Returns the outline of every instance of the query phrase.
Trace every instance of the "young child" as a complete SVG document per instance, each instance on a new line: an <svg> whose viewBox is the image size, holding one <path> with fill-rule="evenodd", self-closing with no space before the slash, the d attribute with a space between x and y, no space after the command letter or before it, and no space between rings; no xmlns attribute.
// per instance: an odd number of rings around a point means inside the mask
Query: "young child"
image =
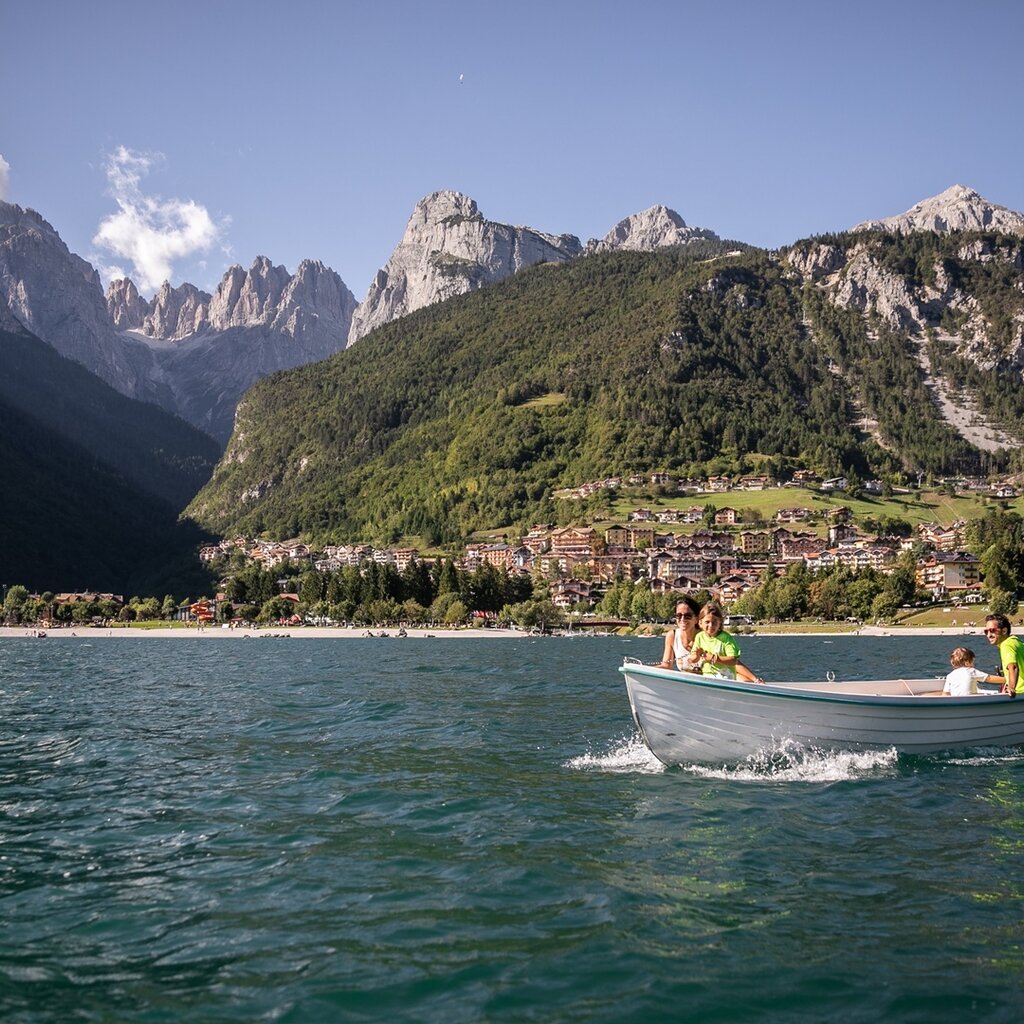
<svg viewBox="0 0 1024 1024"><path fill-rule="evenodd" d="M950 660L953 669L946 677L942 694L957 697L973 695L978 693L977 682L982 681L992 683L1002 683L1002 677L989 675L975 667L975 653L966 647L958 647L951 653Z"/></svg>
<svg viewBox="0 0 1024 1024"><path fill-rule="evenodd" d="M733 679L737 678L736 667L741 653L738 645L733 637L723 629L724 616L721 607L714 602L710 602L701 609L699 621L702 632L697 634L691 646L688 664L689 671L699 671L706 675L720 675Z"/></svg>

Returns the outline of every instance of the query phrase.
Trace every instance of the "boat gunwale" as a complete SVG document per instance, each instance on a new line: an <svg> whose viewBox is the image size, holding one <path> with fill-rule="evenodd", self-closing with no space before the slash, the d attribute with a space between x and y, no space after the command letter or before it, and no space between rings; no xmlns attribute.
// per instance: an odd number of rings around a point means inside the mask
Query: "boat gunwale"
<svg viewBox="0 0 1024 1024"><path fill-rule="evenodd" d="M719 676L707 676L633 662L626 662L617 670L628 678L630 673L651 677L670 683L681 683L693 686L757 696L768 696L821 703L847 704L889 707L926 707L938 710L961 706L977 707L981 704L1016 702L1016 698L1001 692L985 692L962 697L945 696L940 699L919 694L872 694L832 693L825 689L791 689L786 684L750 683ZM929 679L908 680L897 678L885 680L847 680L858 685L869 685L873 682L933 682ZM824 686L834 685L826 682Z"/></svg>

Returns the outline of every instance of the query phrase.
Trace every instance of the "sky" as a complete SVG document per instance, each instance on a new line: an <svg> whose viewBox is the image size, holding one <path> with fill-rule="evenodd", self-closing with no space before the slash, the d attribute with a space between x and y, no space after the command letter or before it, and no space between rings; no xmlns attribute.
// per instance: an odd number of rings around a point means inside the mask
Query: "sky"
<svg viewBox="0 0 1024 1024"><path fill-rule="evenodd" d="M861 0L856 4L819 0L504 0L276 1L0 0L0 199L41 212L72 250L96 266L104 280L128 274L148 297L166 280L213 290L228 266L264 256L293 272L303 258L318 259L337 271L359 301L397 243L418 200L448 188L471 196L487 219L586 239L604 236L620 219L660 202L723 237L768 247L898 213L954 184L968 184L994 203L1024 212L1024 110L1019 83L1024 6L1019 0Z"/></svg>

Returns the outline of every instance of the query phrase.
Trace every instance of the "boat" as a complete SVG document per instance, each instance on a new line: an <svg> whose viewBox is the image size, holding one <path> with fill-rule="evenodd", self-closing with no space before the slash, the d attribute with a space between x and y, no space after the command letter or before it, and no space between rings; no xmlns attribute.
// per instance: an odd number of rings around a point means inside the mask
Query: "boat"
<svg viewBox="0 0 1024 1024"><path fill-rule="evenodd" d="M745 683L722 676L710 676L658 667L627 657L619 670L623 674L634 720L647 747L666 765L700 762L735 763L756 755L791 749L793 745L818 751L891 750L911 754L1024 745L1024 699L1013 698L997 689L966 697L933 696L942 689L942 679L894 679L840 682L834 681Z"/></svg>

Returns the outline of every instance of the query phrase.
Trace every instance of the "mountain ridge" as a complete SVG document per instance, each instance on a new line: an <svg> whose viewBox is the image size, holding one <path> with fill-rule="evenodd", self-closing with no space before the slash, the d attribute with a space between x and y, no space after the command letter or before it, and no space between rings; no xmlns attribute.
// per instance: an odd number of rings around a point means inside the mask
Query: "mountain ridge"
<svg viewBox="0 0 1024 1024"><path fill-rule="evenodd" d="M1020 459L1024 398L1005 384L1024 364L1024 250L1019 236L900 236L851 234L804 241L777 256L749 248L732 256L734 243L711 242L647 253L601 252L565 263L532 267L508 279L396 320L328 361L278 375L254 388L239 406L236 431L210 482L189 508L210 530L389 543L411 535L451 544L475 530L556 520L561 514L553 491L610 475L660 470L682 475L807 467L829 476L967 472ZM1013 452L982 452L943 412L928 390L922 358L931 380L949 381L956 392L970 391L1013 442ZM977 337L971 311L983 316L986 336ZM867 413L877 425L872 435L859 425Z"/></svg>

